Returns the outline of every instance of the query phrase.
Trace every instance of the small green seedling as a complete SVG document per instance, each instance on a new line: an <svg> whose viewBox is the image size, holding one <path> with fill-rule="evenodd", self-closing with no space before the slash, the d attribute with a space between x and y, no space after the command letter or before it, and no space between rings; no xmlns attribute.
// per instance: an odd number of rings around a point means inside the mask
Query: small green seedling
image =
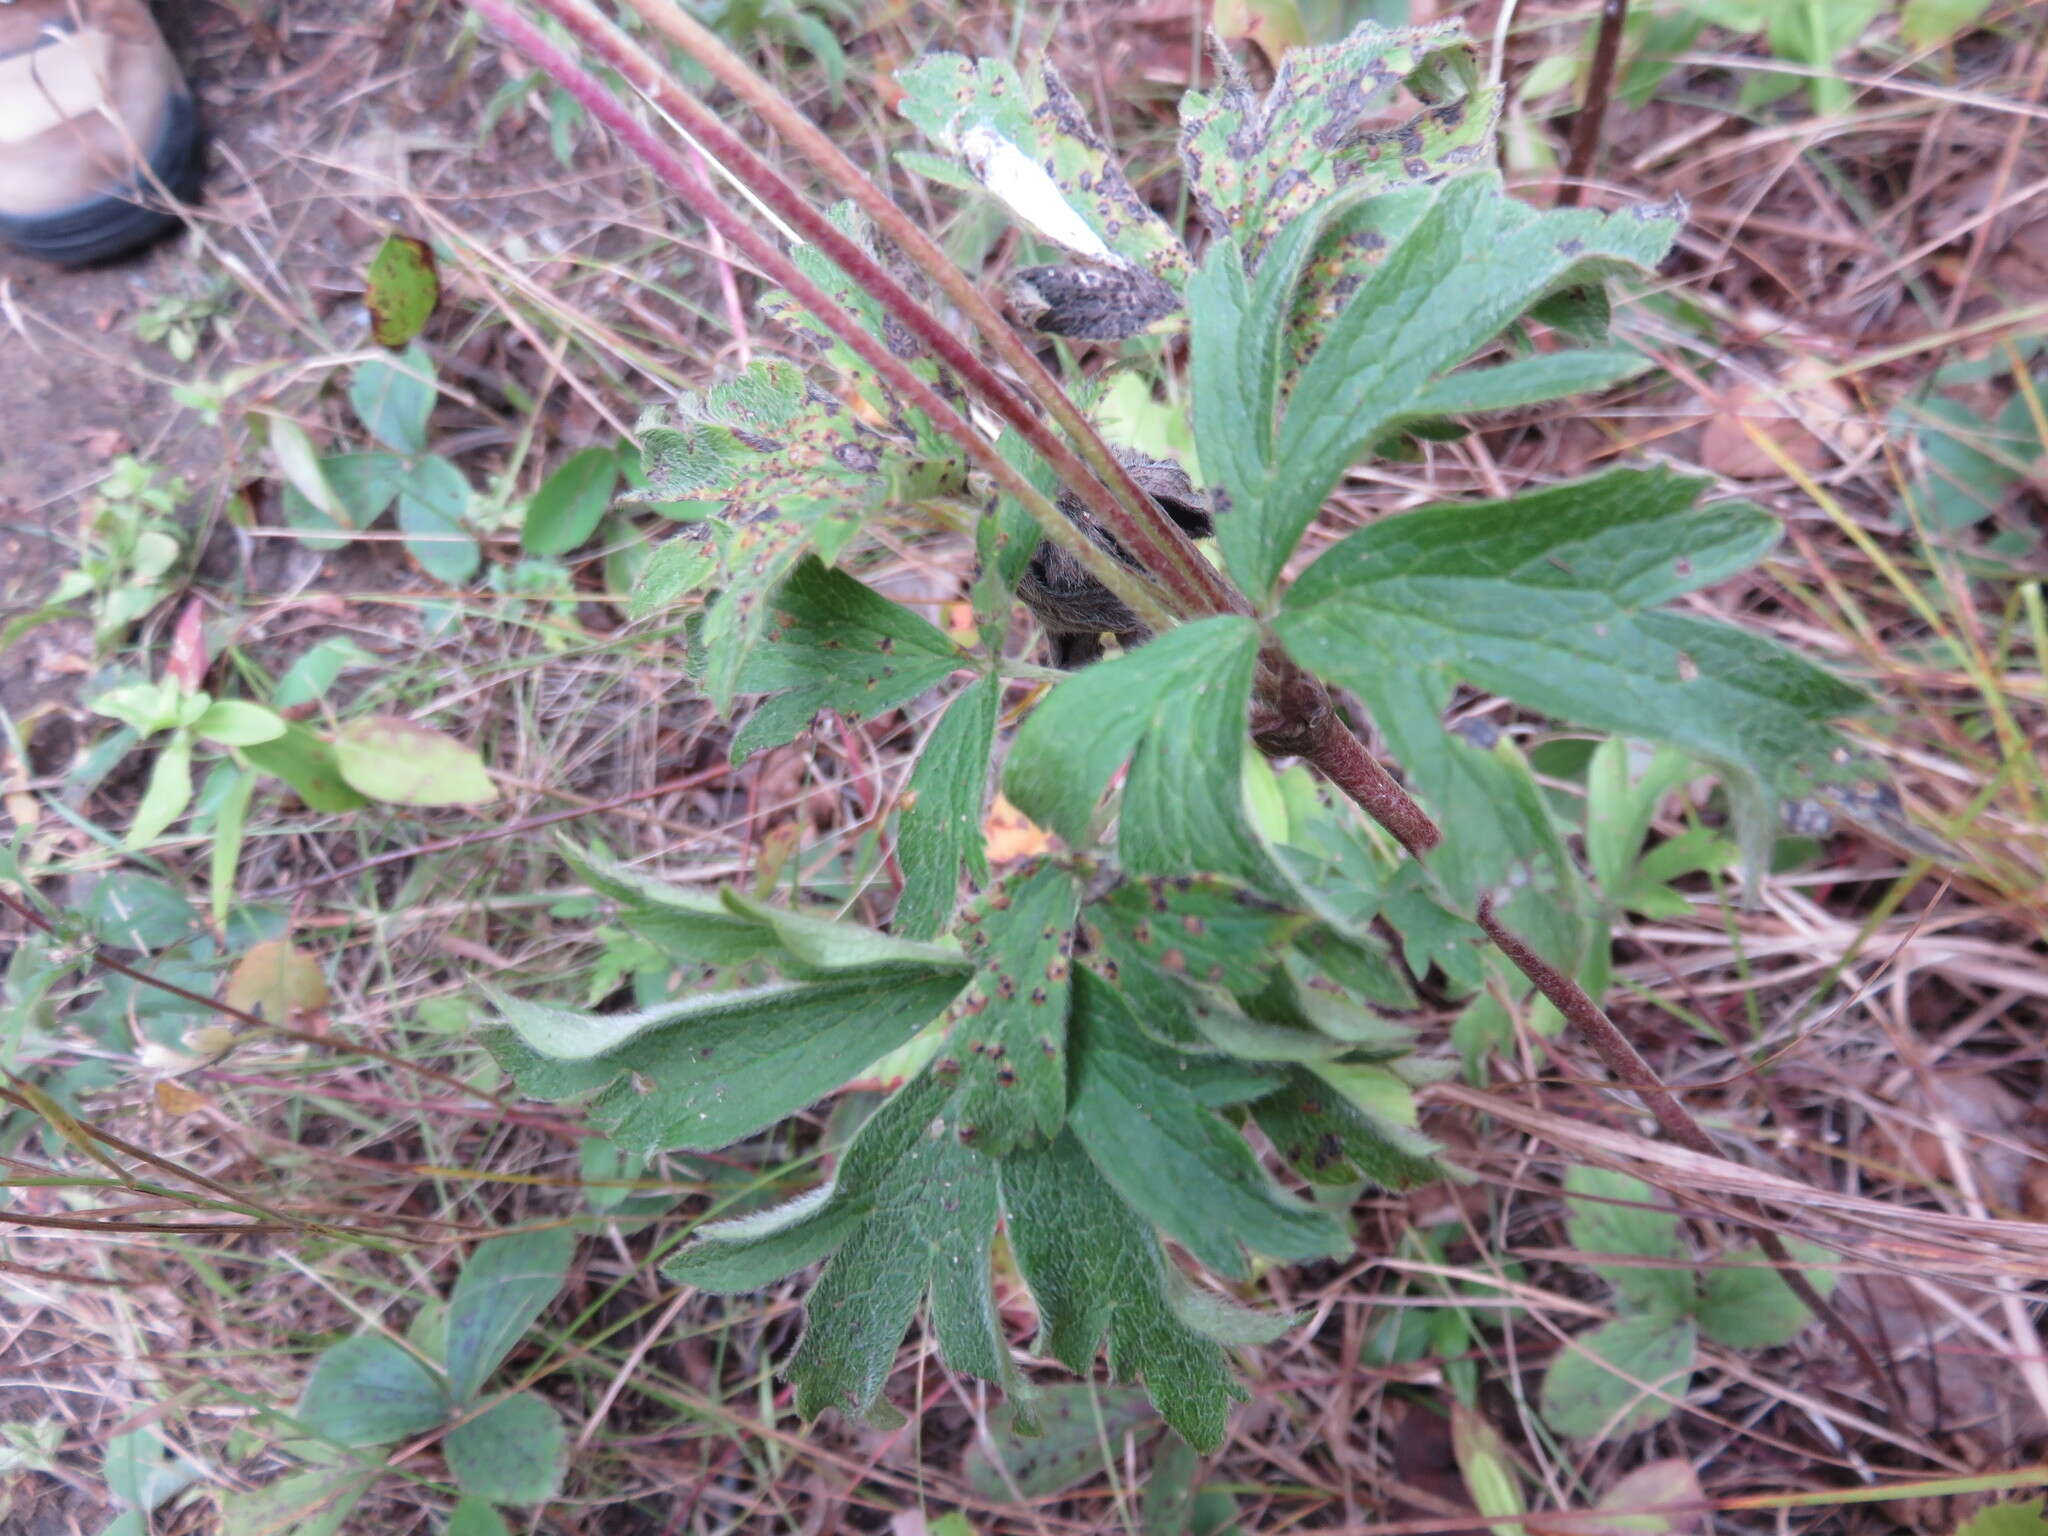
<svg viewBox="0 0 2048 1536"><path fill-rule="evenodd" d="M1788 1343L1812 1318L1807 1308L1754 1246L1730 1251L1702 1276L1683 1242L1677 1215L1662 1208L1652 1187L1625 1174L1577 1167L1567 1175L1569 1235L1582 1252L1635 1259L1638 1264L1594 1263L1591 1267L1614 1287L1618 1318L1568 1342L1547 1370L1541 1388L1541 1411L1554 1430L1578 1438L1609 1438L1645 1429L1669 1416L1689 1387L1701 1334L1730 1349L1764 1349ZM1810 1268L1805 1277L1822 1295L1832 1289L1834 1277L1826 1268ZM1825 1258L1824 1250L1803 1243L1793 1247L1803 1260Z"/></svg>
<svg viewBox="0 0 2048 1536"><path fill-rule="evenodd" d="M553 1229L509 1235L480 1245L464 1267L446 1307L445 1329L419 1328L405 1341L383 1332L365 1332L327 1349L317 1362L292 1418L300 1429L331 1448L368 1451L445 1429L442 1444L451 1474L464 1494L485 1504L540 1504L558 1495L568 1459L568 1432L555 1408L534 1391L486 1391L497 1370L562 1287L573 1249L571 1233Z"/></svg>

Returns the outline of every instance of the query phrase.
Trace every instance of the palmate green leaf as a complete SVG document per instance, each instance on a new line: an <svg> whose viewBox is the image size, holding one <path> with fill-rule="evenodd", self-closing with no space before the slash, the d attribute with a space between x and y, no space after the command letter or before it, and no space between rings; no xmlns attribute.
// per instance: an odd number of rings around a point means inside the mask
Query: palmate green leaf
<svg viewBox="0 0 2048 1536"><path fill-rule="evenodd" d="M988 878L981 824L1002 685L995 676L983 676L955 697L928 738L913 771L899 818L897 853L905 884L892 919L892 931L909 938L930 938L949 926L957 903L962 867L979 882Z"/></svg>
<svg viewBox="0 0 2048 1536"><path fill-rule="evenodd" d="M1383 221L1396 212L1407 225L1332 322L1292 388L1270 452L1255 463L1223 466L1230 514L1218 520L1218 539L1232 572L1254 595L1267 592L1308 524L1345 471L1394 425L1441 411L1419 403L1436 379L1462 363L1545 293L1631 266L1649 268L1666 254L1679 222L1673 209L1631 209L1609 214L1580 210L1539 211L1505 196L1498 177L1487 172L1369 202L1361 212ZM1204 346L1209 312L1223 313L1236 301L1223 275L1208 283L1210 266L1228 267L1235 248L1220 245L1208 259L1196 311L1196 352ZM1197 433L1205 441L1228 426L1227 415L1205 431L1208 410L1197 393Z"/></svg>
<svg viewBox="0 0 2048 1536"><path fill-rule="evenodd" d="M1078 1374L1089 1375L1098 1351L1106 1347L1111 1375L1118 1382L1142 1381L1154 1405L1183 1438L1206 1453L1221 1443L1230 1402L1243 1399L1221 1343L1195 1329L1174 1308L1175 1287L1183 1286L1153 1233L1103 1177L1072 1131L1045 1145L1021 1151L1001 1162L1002 1196L1012 1251L1039 1310L1040 1328L1033 1352L1050 1356Z"/></svg>
<svg viewBox="0 0 2048 1536"><path fill-rule="evenodd" d="M1015 1398L1017 1385L994 1306L989 1264L997 1213L997 1162L961 1145L951 1086L926 1073L882 1105L855 1136L832 1186L772 1211L700 1228L664 1269L672 1279L721 1293L751 1289L830 1254L831 1261L806 1301L807 1331L788 1369L800 1413L811 1418L828 1406L861 1416L873 1409L920 1301L928 1295L931 1324L948 1367L999 1383Z"/></svg>
<svg viewBox="0 0 2048 1536"><path fill-rule="evenodd" d="M462 1268L449 1303L445 1359L450 1388L458 1402L466 1402L478 1394L529 1327L561 1289L574 1248L574 1237L566 1229L555 1228L512 1234L479 1244Z"/></svg>
<svg viewBox="0 0 2048 1536"><path fill-rule="evenodd" d="M1241 1136L1208 1110L1187 1081L1194 1063L1144 1036L1124 999L1085 968L1077 979L1070 1031L1076 1061L1068 1118L1075 1135L1118 1194L1212 1270L1235 1279L1249 1274L1244 1249L1294 1261L1345 1252L1349 1237L1335 1219L1281 1191L1265 1173Z"/></svg>
<svg viewBox="0 0 2048 1536"><path fill-rule="evenodd" d="M1790 772L1829 760L1832 719L1868 707L1866 697L1819 666L1757 635L1690 616L1658 611L1655 605L1744 569L1768 551L1780 535L1775 520L1747 503L1693 504L1704 482L1658 471L1623 471L1501 502L1431 508L1386 520L1343 540L1293 586L1274 627L1297 660L1364 697L1396 756L1426 798L1458 764L1438 717L1456 683L1465 681L1572 724L1673 744L1715 765L1727 779L1746 853L1755 865L1772 832L1771 799Z"/></svg>
<svg viewBox="0 0 2048 1536"><path fill-rule="evenodd" d="M961 1141L977 1151L999 1157L1028 1142L1057 1135L1065 1115L1067 1091L1067 1030L1078 891L1073 874L1059 865L1045 862L1000 884L967 913L964 926L977 968L973 979L947 1011L951 1029L933 1072L943 1080L959 1082L956 1110Z"/></svg>
<svg viewBox="0 0 2048 1536"><path fill-rule="evenodd" d="M1085 843L1096 804L1119 765L1131 761L1122 797L1118 852L1123 867L1133 875L1222 874L1268 889L1280 881L1246 814L1242 772L1247 703L1259 642L1257 626L1247 618L1228 616L1191 621L1124 655L1089 667L1053 688L1020 729L1005 766L1005 794L1021 811L1076 845Z"/></svg>
<svg viewBox="0 0 2048 1536"><path fill-rule="evenodd" d="M904 704L971 660L943 631L855 579L812 558L800 563L770 601L775 612L773 640L750 651L736 678L737 691L774 695L760 704L735 737L730 754L736 763L757 750L791 741L820 710L831 708L858 719Z"/></svg>
<svg viewBox="0 0 2048 1536"><path fill-rule="evenodd" d="M1055 69L1048 63L1028 85L1006 61L934 53L896 74L906 93L899 109L935 142L965 163L978 182L1032 230L1080 258L1078 265L1024 269L1012 281L1016 304L1038 328L1058 334L1113 341L1142 331L1179 308L1178 292L1189 266L1186 250L1167 223L1137 194Z"/></svg>
<svg viewBox="0 0 2048 1536"><path fill-rule="evenodd" d="M584 1014L497 996L504 1025L484 1035L486 1047L526 1094L551 1101L596 1091L588 1112L590 1123L632 1151L716 1149L769 1126L843 1084L929 1023L960 988L963 969L931 967L827 981L695 995L641 1013L621 1015Z"/></svg>

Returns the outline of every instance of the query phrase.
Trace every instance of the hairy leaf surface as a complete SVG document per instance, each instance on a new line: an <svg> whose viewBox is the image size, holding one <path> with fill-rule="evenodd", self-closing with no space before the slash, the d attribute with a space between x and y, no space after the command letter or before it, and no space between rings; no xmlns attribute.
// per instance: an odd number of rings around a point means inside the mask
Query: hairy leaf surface
<svg viewBox="0 0 2048 1536"><path fill-rule="evenodd" d="M1335 546L1294 585L1275 627L1296 658L1361 695L1425 801L1459 768L1438 717L1456 683L1465 681L1567 722L1675 745L1717 765L1729 778L1752 850L1770 833L1769 798L1784 775L1803 761L1825 762L1833 744L1828 722L1866 706L1865 696L1813 663L1756 634L1655 606L1749 566L1778 540L1776 521L1747 503L1694 506L1703 482L1656 470L1622 472L1501 502L1431 508L1376 523Z"/></svg>
<svg viewBox="0 0 2048 1536"><path fill-rule="evenodd" d="M949 926L957 902L962 866L978 881L989 876L982 835L982 818L1000 696L1000 681L985 675L955 697L930 735L914 769L899 819L898 855L905 883L892 920L893 931L909 938L929 938Z"/></svg>

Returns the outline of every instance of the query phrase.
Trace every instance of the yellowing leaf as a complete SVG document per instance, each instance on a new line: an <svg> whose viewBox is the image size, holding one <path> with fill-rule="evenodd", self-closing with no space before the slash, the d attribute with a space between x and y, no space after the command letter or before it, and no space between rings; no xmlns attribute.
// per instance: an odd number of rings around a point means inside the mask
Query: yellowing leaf
<svg viewBox="0 0 2048 1536"><path fill-rule="evenodd" d="M985 854L990 864L1003 864L1046 853L1053 843L1051 834L1030 821L1005 798L998 794L984 823Z"/></svg>
<svg viewBox="0 0 2048 1536"><path fill-rule="evenodd" d="M360 794L386 803L419 806L469 806L489 804L499 796L477 751L444 734L401 717L373 716L347 722L336 734L334 748L342 779Z"/></svg>
<svg viewBox="0 0 2048 1536"><path fill-rule="evenodd" d="M166 1114L174 1118L194 1114L209 1107L210 1099L170 1079L160 1079L154 1086L153 1093L159 1107Z"/></svg>
<svg viewBox="0 0 2048 1536"><path fill-rule="evenodd" d="M314 957L296 949L287 939L261 942L252 947L230 974L225 1000L231 1008L255 1014L270 1023L286 1023L294 1014L323 1007L331 995L324 975Z"/></svg>

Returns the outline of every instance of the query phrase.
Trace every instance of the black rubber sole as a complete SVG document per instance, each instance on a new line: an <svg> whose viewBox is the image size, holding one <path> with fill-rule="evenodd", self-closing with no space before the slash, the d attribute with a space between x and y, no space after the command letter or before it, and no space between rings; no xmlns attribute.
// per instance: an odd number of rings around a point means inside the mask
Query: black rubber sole
<svg viewBox="0 0 2048 1536"><path fill-rule="evenodd" d="M178 216L165 207L150 178L138 174L125 186L63 209L36 216L0 216L0 241L28 254L64 265L84 265L124 254L180 225ZM190 95L181 94L172 98L151 164L156 177L182 200L196 196L201 171L201 138L196 109Z"/></svg>

